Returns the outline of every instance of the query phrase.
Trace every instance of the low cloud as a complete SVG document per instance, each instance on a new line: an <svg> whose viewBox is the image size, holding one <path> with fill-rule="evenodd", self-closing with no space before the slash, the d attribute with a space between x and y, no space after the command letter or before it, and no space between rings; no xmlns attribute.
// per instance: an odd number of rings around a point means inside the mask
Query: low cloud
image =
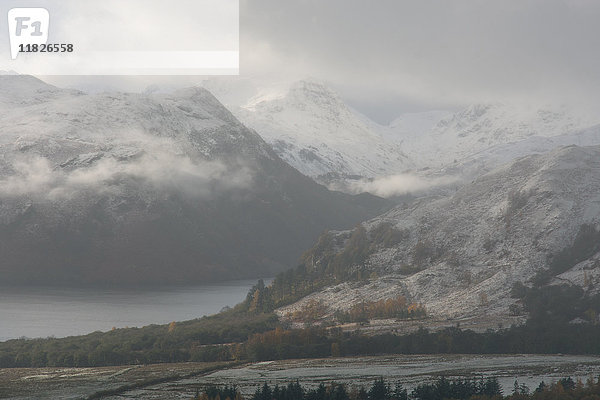
<svg viewBox="0 0 600 400"><path fill-rule="evenodd" d="M196 197L207 197L226 190L249 187L252 182L252 174L250 169L244 165L231 166L219 161L194 161L187 156L164 152L156 154L144 154L137 158L123 161L102 153L81 156L77 159L89 160L87 165L63 167L55 166L45 157L34 155L20 157L11 162L14 173L0 180L0 196L5 197L27 196L57 200L74 196L79 192L88 191L109 194L118 194L123 188L126 181L134 180L158 189L173 190Z"/></svg>
<svg viewBox="0 0 600 400"><path fill-rule="evenodd" d="M364 179L348 182L348 190L353 193L358 193L367 192L385 198L402 195L411 194L418 194L431 190L448 186L458 182L459 178L450 176L438 177L426 177L411 173L406 173L375 178L373 179Z"/></svg>

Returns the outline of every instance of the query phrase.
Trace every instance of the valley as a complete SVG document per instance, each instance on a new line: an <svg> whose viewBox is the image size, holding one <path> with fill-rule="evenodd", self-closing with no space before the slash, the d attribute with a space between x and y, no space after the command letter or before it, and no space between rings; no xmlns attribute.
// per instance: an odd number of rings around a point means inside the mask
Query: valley
<svg viewBox="0 0 600 400"><path fill-rule="evenodd" d="M37 6L23 0L0 2L8 29L0 28L6 47L40 50L10 54L0 71L0 400L600 400L600 15L600 3L588 0L468 1L400 1L150 0L108 1L44 0ZM50 74L25 75L37 67ZM74 51L56 52L61 45Z"/></svg>
<svg viewBox="0 0 600 400"><path fill-rule="evenodd" d="M52 285L56 286L101 285L107 286L183 285L272 275L291 266L324 229L350 227L370 216L376 215L390 206L385 200L368 194L354 196L328 191L281 160L257 134L244 126L207 91L201 88L188 88L169 94L104 93L91 94L54 87L30 76L0 75L0 250L3 256L0 266L0 281L4 284Z"/></svg>
<svg viewBox="0 0 600 400"><path fill-rule="evenodd" d="M387 333L408 334L427 327L435 331L460 326L479 332L521 325L532 315L525 294L514 295L520 285L535 296L551 287L579 289L578 300L590 310L576 310L569 318L591 324L599 318L595 303L600 285L598 216L600 212L599 147L567 145L573 140L581 144L595 143L599 131L593 121L566 110L519 109L499 104L473 106L457 113L433 112L397 118L385 129L356 112L328 87L313 81L300 81L276 95L259 94L229 110L204 88L190 88L168 94L86 93L53 87L30 76L1 76L2 93L2 176L0 242L6 252L0 273L3 283L87 284L120 286L189 283L277 273L274 283L247 295L245 312L275 312L280 323L297 328L338 325L370 335ZM407 172L425 179L459 177L445 190L434 189L388 200L365 193L354 196L328 190L309 178L352 176L355 183L365 179L374 185L384 176ZM277 137L299 143L298 152L315 139L328 140L333 152L311 167L317 158L298 158L272 142ZM367 142L389 153L364 154ZM433 141L443 148L455 162L437 155ZM438 164L416 158L417 154L430 154ZM249 130L233 114L257 129ZM346 166L331 164L336 156ZM395 142L393 130L404 139ZM383 164L369 165L371 159Z"/></svg>

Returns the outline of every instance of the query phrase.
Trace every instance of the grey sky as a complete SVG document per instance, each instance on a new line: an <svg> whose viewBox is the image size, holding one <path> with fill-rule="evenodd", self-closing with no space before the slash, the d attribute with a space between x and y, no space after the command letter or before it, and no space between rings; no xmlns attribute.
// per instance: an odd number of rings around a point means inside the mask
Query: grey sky
<svg viewBox="0 0 600 400"><path fill-rule="evenodd" d="M388 120L402 112L436 108L457 108L471 103L485 101L533 101L537 103L562 102L600 105L600 0L500 0L494 1L450 0L240 0L241 74L272 81L290 80L310 76L330 82L350 103L380 121ZM178 78L172 81L178 84L195 81Z"/></svg>
<svg viewBox="0 0 600 400"><path fill-rule="evenodd" d="M252 74L271 74L314 75L331 81L350 99L369 108L375 107L377 98L411 108L457 106L479 101L511 100L558 101L598 100L600 82L600 0L500 0L496 1L438 0L403 1L399 0L308 0L294 1L262 0L241 0L243 70Z"/></svg>

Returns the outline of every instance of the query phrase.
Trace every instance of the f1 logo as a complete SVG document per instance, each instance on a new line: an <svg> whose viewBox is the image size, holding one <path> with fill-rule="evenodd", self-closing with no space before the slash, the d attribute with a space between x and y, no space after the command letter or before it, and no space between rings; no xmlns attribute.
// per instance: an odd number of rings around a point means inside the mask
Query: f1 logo
<svg viewBox="0 0 600 400"><path fill-rule="evenodd" d="M43 8L14 8L9 10L8 15L8 21L11 50L11 56L14 61L17 57L21 46L37 44L38 45L46 44L48 40L49 18L49 13L47 9Z"/></svg>

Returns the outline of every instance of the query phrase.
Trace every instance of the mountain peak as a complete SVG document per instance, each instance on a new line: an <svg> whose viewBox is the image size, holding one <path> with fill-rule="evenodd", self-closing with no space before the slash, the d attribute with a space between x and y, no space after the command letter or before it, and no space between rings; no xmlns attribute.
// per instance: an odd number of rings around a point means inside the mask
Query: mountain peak
<svg viewBox="0 0 600 400"><path fill-rule="evenodd" d="M348 177L370 177L398 173L407 169L407 158L395 144L388 142L378 130L366 118L350 108L335 91L320 82L313 80L300 80L284 90L273 91L254 98L249 104L238 111L238 116L243 122L257 131L267 142L271 144L279 156L303 173L320 181L325 184L340 183L333 181L339 180L343 181Z"/></svg>
<svg viewBox="0 0 600 400"><path fill-rule="evenodd" d="M322 82L319 82L315 80L300 80L291 85L288 94L288 96L301 100L311 100L317 103L339 104L337 105L343 104L343 103L338 94L333 90Z"/></svg>
<svg viewBox="0 0 600 400"><path fill-rule="evenodd" d="M42 103L54 99L63 95L67 95L81 94L81 91L61 89L46 83L35 77L28 75L9 74L5 75L0 74L0 103L3 107L24 106Z"/></svg>
<svg viewBox="0 0 600 400"><path fill-rule="evenodd" d="M91 283L196 282L208 279L253 276L272 273L294 262L324 228L350 226L379 210L384 202L371 196L366 200L328 191L283 162L257 134L244 126L207 90L200 88L185 89L168 94L110 93L88 94L59 89L31 77L13 77L0 81L14 89L7 97L12 103L6 106L0 101L0 201L0 246L3 256L0 278L1 282ZM34 94L34 103L14 99L21 93L23 100Z"/></svg>
<svg viewBox="0 0 600 400"><path fill-rule="evenodd" d="M276 112L286 109L298 109L304 111L309 107L316 107L312 112L318 112L318 108L325 108L329 110L345 110L347 107L338 94L324 83L313 79L303 79L288 85L276 85L263 90L246 102L242 107L244 110L255 111L258 109L269 109L270 112Z"/></svg>

